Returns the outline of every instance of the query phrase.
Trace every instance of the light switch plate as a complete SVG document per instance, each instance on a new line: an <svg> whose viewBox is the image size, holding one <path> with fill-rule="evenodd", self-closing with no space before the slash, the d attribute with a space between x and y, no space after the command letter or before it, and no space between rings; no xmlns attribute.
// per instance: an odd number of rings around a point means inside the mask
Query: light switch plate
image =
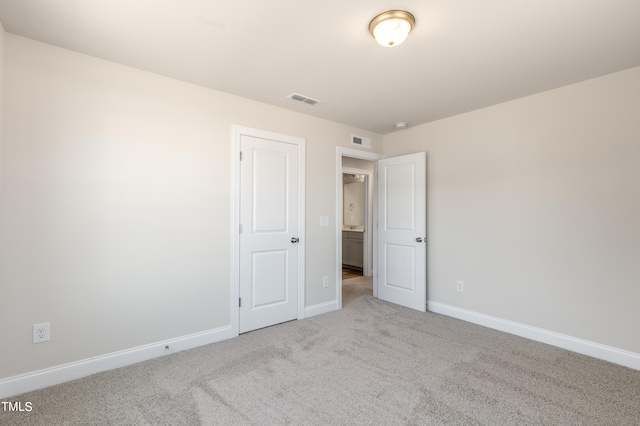
<svg viewBox="0 0 640 426"><path fill-rule="evenodd" d="M323 227L328 227L329 225L329 216L321 216L320 219L320 226Z"/></svg>

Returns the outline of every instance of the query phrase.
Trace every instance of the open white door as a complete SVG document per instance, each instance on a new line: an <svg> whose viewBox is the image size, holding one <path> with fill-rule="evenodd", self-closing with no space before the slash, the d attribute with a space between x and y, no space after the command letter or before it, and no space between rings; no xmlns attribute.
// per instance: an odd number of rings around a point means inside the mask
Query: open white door
<svg viewBox="0 0 640 426"><path fill-rule="evenodd" d="M378 262L378 298L424 312L426 311L426 153L422 152L413 154L378 160L378 248L377 252Z"/></svg>
<svg viewBox="0 0 640 426"><path fill-rule="evenodd" d="M245 332L298 318L298 287L300 235L299 210L299 171L298 167L299 146L293 143L241 134L240 139L241 158L240 165L240 270L239 333Z"/></svg>

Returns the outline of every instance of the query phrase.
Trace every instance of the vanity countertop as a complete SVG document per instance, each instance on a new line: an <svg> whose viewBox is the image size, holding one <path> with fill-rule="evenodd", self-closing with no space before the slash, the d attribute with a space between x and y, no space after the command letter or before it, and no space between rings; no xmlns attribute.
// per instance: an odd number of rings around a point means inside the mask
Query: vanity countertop
<svg viewBox="0 0 640 426"><path fill-rule="evenodd" d="M342 228L343 231L356 232L364 232L364 226L362 225L343 225Z"/></svg>

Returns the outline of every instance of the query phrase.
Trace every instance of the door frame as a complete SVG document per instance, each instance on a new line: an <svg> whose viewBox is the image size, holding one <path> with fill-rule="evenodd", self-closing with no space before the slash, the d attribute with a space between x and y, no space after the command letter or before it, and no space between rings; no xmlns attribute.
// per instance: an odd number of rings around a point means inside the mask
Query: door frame
<svg viewBox="0 0 640 426"><path fill-rule="evenodd" d="M373 253L372 254L373 263L371 269L373 277L373 295L377 298L377 269L376 265L377 249L376 245L377 241L377 228L375 225L377 221L377 203L375 197L377 189L377 165L376 161L385 157L383 154L373 153L345 147L338 146L336 149L336 209L334 221L336 230L336 276L335 274L337 310L342 309L342 241L343 187L342 188L343 180L342 156L347 157L365 160L372 161L374 166L373 178L373 219L371 236Z"/></svg>
<svg viewBox="0 0 640 426"><path fill-rule="evenodd" d="M366 176L364 181L365 187L365 231L363 237L364 250L363 255L363 275L367 276L373 274L372 269L372 253L373 249L372 244L373 205L372 203L374 198L373 189L373 171L348 167L342 169L343 174L360 174ZM342 203L343 211L344 211L344 205Z"/></svg>
<svg viewBox="0 0 640 426"><path fill-rule="evenodd" d="M231 227L231 245L230 249L231 261L229 298L230 308L230 323L233 336L239 336L239 308L238 303L240 291L240 231L240 148L242 135L297 145L298 149L297 163L298 167L298 257L297 261L298 271L297 279L298 283L297 319L304 319L305 297L305 255L306 249L305 228L305 139L300 137L292 136L234 124L232 128L231 169L231 207L230 211Z"/></svg>

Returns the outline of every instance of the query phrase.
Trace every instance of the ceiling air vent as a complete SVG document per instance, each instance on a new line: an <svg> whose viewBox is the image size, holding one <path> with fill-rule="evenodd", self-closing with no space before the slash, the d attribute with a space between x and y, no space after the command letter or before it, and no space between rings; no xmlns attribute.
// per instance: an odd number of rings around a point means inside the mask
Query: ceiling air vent
<svg viewBox="0 0 640 426"><path fill-rule="evenodd" d="M372 139L359 136L355 135L351 135L351 144L367 148L372 148Z"/></svg>
<svg viewBox="0 0 640 426"><path fill-rule="evenodd" d="M301 102L314 106L322 102L319 100L302 95L295 93L293 93L286 97L288 98L297 101Z"/></svg>

